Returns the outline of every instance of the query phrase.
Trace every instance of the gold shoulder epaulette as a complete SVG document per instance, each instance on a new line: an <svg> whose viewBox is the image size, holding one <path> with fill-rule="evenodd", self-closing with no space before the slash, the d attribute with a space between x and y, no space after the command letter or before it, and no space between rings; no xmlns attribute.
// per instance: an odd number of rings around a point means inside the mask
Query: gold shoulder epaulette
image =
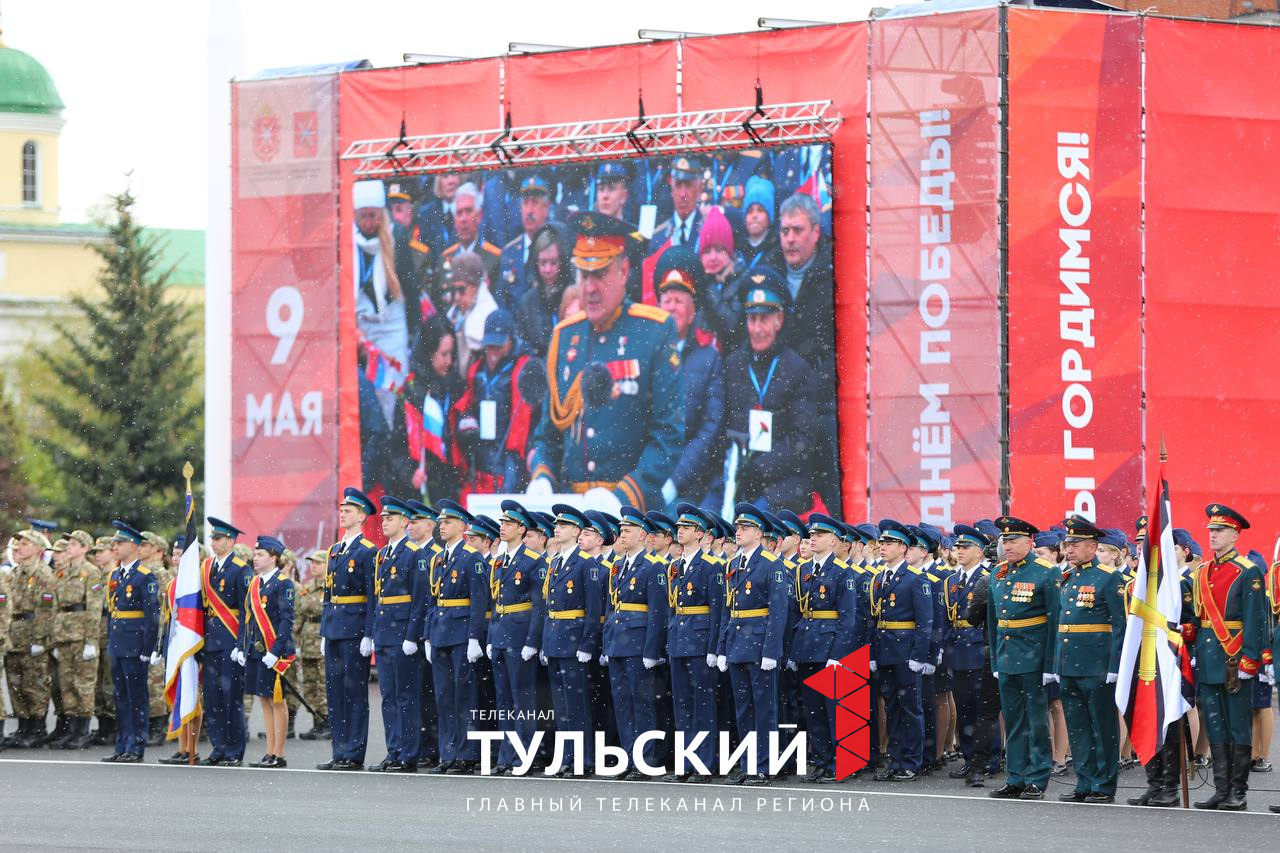
<svg viewBox="0 0 1280 853"><path fill-rule="evenodd" d="M584 559L591 559L591 555L584 550L579 550L579 556Z"/></svg>
<svg viewBox="0 0 1280 853"><path fill-rule="evenodd" d="M558 331L564 328L581 322L585 320L586 316L585 312L579 311L567 317L561 321L554 327L553 331Z"/></svg>
<svg viewBox="0 0 1280 853"><path fill-rule="evenodd" d="M540 556L538 553L527 547L525 547L523 552L525 556L536 560Z"/></svg>
<svg viewBox="0 0 1280 853"><path fill-rule="evenodd" d="M421 546L416 543L412 541L406 541L406 547L411 551L416 551L420 550Z"/></svg>
<svg viewBox="0 0 1280 853"><path fill-rule="evenodd" d="M152 573L152 570L150 568L143 566L139 566L138 570L140 574L147 575Z"/></svg>
<svg viewBox="0 0 1280 853"><path fill-rule="evenodd" d="M367 538L363 537L360 540L361 544L366 547L371 548L375 547L375 543Z"/></svg>
<svg viewBox="0 0 1280 853"><path fill-rule="evenodd" d="M628 315L654 321L660 323L664 323L671 314L655 306L642 303L633 303L628 310Z"/></svg>
<svg viewBox="0 0 1280 853"><path fill-rule="evenodd" d="M1105 566L1098 563L1098 568L1109 574L1112 574L1116 572L1115 567L1111 566Z"/></svg>
<svg viewBox="0 0 1280 853"><path fill-rule="evenodd" d="M776 562L780 558L776 554L770 551L766 550L762 550L760 552L765 559L771 562Z"/></svg>
<svg viewBox="0 0 1280 853"><path fill-rule="evenodd" d="M479 553L476 549L464 543L463 546L464 552L471 553Z"/></svg>

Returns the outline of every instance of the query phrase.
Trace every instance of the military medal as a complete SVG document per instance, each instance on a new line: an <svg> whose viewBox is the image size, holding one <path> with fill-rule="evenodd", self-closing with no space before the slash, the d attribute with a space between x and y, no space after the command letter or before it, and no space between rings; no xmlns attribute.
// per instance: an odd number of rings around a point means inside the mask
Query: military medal
<svg viewBox="0 0 1280 853"><path fill-rule="evenodd" d="M520 584L522 579L522 572L517 571L514 577L514 581L516 584Z"/></svg>
<svg viewBox="0 0 1280 853"><path fill-rule="evenodd" d="M567 592L572 593L573 589L573 581L571 578L567 583Z"/></svg>
<svg viewBox="0 0 1280 853"><path fill-rule="evenodd" d="M890 593L889 604L891 607L896 606L896 593Z"/></svg>
<svg viewBox="0 0 1280 853"><path fill-rule="evenodd" d="M451 571L451 579L452 581L456 581L458 573L456 569Z"/></svg>
<svg viewBox="0 0 1280 853"><path fill-rule="evenodd" d="M634 591L636 584L636 578L632 577L629 581L629 589Z"/></svg>
<svg viewBox="0 0 1280 853"><path fill-rule="evenodd" d="M748 580L745 585L745 592L750 594L752 585L752 581Z"/></svg>

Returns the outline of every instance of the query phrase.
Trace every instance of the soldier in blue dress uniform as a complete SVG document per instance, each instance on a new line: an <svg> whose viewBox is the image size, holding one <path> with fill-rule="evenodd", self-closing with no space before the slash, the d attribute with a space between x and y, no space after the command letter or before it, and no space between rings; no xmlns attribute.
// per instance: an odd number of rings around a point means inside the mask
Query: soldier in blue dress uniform
<svg viewBox="0 0 1280 853"><path fill-rule="evenodd" d="M492 663L500 731L514 731L525 749L531 746L536 728L536 680L544 614L541 593L547 570L546 557L523 544L526 533L539 525L533 514L515 500L505 500L501 502L500 537L507 548L493 560L490 578L492 613L489 629L489 656ZM515 746L505 739L500 746L495 774L509 776L516 762Z"/></svg>
<svg viewBox="0 0 1280 853"><path fill-rule="evenodd" d="M210 755L197 763L208 766L238 766L242 763L246 745L243 705L244 687L244 670L232 660L231 653L236 647L240 626L245 614L242 609L252 575L252 569L232 552L236 538L243 532L228 522L209 516L211 557L203 565L202 601L205 614L205 632L201 660L202 694L204 722L212 747Z"/></svg>
<svg viewBox="0 0 1280 853"><path fill-rule="evenodd" d="M422 669L417 658L427 604L430 551L407 538L409 519L417 513L404 501L391 495L382 499L382 531L388 542L377 553L375 560L373 641L375 646L384 731L387 754L382 763L368 767L373 772L412 773L417 771L421 744L421 685Z"/></svg>
<svg viewBox="0 0 1280 853"><path fill-rule="evenodd" d="M974 763L974 739L978 717L987 647L985 630L968 622L967 612L979 580L988 573L983 563L983 552L988 540L981 532L971 525L957 524L953 527L954 542L953 548L958 560L957 570L942 584L946 623L944 638L944 663L952 672L956 714L957 743L964 762L962 766L950 772L950 778L964 779L969 787L984 787L984 770L995 769L978 766Z"/></svg>
<svg viewBox="0 0 1280 853"><path fill-rule="evenodd" d="M1005 722L1008 777L1005 785L989 794L997 798L1043 799L1051 768L1046 695L1042 686L1058 680L1053 670L1061 574L1056 566L1033 555L1033 537L1040 531L1027 521L1004 515L996 521L1005 558L990 581L987 627L993 674L997 677Z"/></svg>
<svg viewBox="0 0 1280 853"><path fill-rule="evenodd" d="M674 768L666 781L708 782L713 774L718 734L716 704L718 627L724 600L724 564L722 559L702 549L702 539L712 524L703 511L692 503L682 502L677 505L676 531L683 554L671 564L668 589L670 612L667 642L667 656L670 661L672 696L676 730L683 733L686 744L690 744L702 733L705 739L693 752L708 770L706 774L687 768Z"/></svg>
<svg viewBox="0 0 1280 853"><path fill-rule="evenodd" d="M1097 543L1104 532L1083 517L1073 516L1063 520L1066 529L1065 550L1073 571L1061 589L1054 671L1060 678L1061 694L1076 777L1076 789L1058 797L1065 802L1113 803L1118 779L1120 735L1115 696L1126 619L1122 576L1112 568L1102 566L1096 561Z"/></svg>
<svg viewBox="0 0 1280 853"><path fill-rule="evenodd" d="M141 761L145 751L148 717L147 668L159 634L160 605L157 580L149 569L140 565L137 556L138 545L143 541L141 533L124 521L112 521L116 531L112 550L119 564L110 574L109 593L108 654L110 658L113 690L118 720L114 753L100 760L107 762L135 763Z"/></svg>
<svg viewBox="0 0 1280 853"><path fill-rule="evenodd" d="M933 572L935 565L934 559L939 542L935 532L926 525L908 525L913 538L913 547L908 549L907 560L910 567L916 569L929 584L933 608L932 625L928 652L921 673L921 707L924 726L924 736L922 750L922 772L926 775L938 766L938 743L939 731L937 715L937 697L940 680L938 670L940 664L942 631L945 623L945 609L941 594L944 586L939 576Z"/></svg>
<svg viewBox="0 0 1280 853"><path fill-rule="evenodd" d="M924 723L921 701L921 676L929 660L934 605L929 582L920 571L909 566L905 559L907 549L915 540L908 527L891 518L879 522L881 555L885 565L871 586L868 611L877 622L871 645L871 667L877 678L877 686L885 704L889 759L885 768L874 777L879 781L913 781L918 778L923 764Z"/></svg>
<svg viewBox="0 0 1280 853"><path fill-rule="evenodd" d="M618 539L615 548L616 558L608 579L608 598L604 653L609 658L609 673L620 744L630 758L639 736L656 729L658 723L652 672L665 655L668 608L666 567L662 560L645 549L645 538L655 529L644 513L635 507L623 506L620 512ZM653 767L656 757L656 748L650 741L644 748L644 762ZM646 777L631 763L626 780L640 780Z"/></svg>
<svg viewBox="0 0 1280 853"><path fill-rule="evenodd" d="M368 698L369 664L373 649L373 613L370 602L374 594L374 563L377 547L361 533L365 519L375 511L374 503L357 488L345 487L338 509L338 524L344 537L329 548L321 622L322 652L325 662L326 690L332 730L332 759L319 765L318 769L346 771L363 769L368 737Z"/></svg>
<svg viewBox="0 0 1280 853"><path fill-rule="evenodd" d="M749 503L741 502L735 506L734 530L738 552L729 563L726 579L726 601L717 653L717 668L730 672L738 734L744 740L750 733L755 736L757 764L755 775L744 766L732 781L749 785L768 785L766 770L770 732L777 732L778 708L778 664L784 654L790 585L786 577L787 572L780 558L762 547L763 535L769 524L761 510Z"/></svg>
<svg viewBox="0 0 1280 853"><path fill-rule="evenodd" d="M593 762L593 731L587 685L588 664L600 653L602 602L600 587L602 581L600 565L577 545L578 534L590 524L585 515L575 507L557 503L552 509L555 517L554 540L549 549L549 567L542 591L547 613L542 642L542 654L550 672L554 715L558 732L581 732L583 775L590 775ZM576 758L567 743L559 776L572 775Z"/></svg>
<svg viewBox="0 0 1280 853"><path fill-rule="evenodd" d="M423 629L424 649L431 662L439 719L440 762L431 773L472 773L478 763L478 744L467 739L467 732L474 724L472 712L476 706L475 662L483 656L481 642L485 635L489 592L488 564L481 554L462 540L474 517L454 501L443 500L438 503L437 532L444 548L430 566L427 614Z"/></svg>
<svg viewBox="0 0 1280 853"><path fill-rule="evenodd" d="M578 543L581 551L587 553L598 567L600 606L601 639L600 646L602 650L606 647L609 627L607 618L608 602L608 578L617 557L613 550L619 530L618 519L610 514L597 510L586 510L584 515L589 525L579 533ZM588 664L588 692L594 730L603 733L607 744L615 747L619 741L606 654L602 652Z"/></svg>
<svg viewBox="0 0 1280 853"><path fill-rule="evenodd" d="M549 393L532 439L530 494L549 495L553 487L590 496L593 489L611 492L618 503L644 508L663 506L661 490L674 471L685 433L683 389L674 320L663 310L627 300L625 289L631 263L627 245L638 238L625 222L590 212L574 219L579 235L573 250L573 263L579 270L584 311L565 319L553 331L547 357Z"/></svg>
<svg viewBox="0 0 1280 853"><path fill-rule="evenodd" d="M796 626L791 657L798 665L798 677L802 682L828 666L834 665L857 648L856 643L862 632L859 608L857 574L833 554L836 542L845 532L843 523L828 515L814 512L808 521L814 559L802 566L797 591L800 609L800 620ZM804 779L808 782L836 782L835 703L812 690L800 689L799 696L812 757L812 768Z"/></svg>

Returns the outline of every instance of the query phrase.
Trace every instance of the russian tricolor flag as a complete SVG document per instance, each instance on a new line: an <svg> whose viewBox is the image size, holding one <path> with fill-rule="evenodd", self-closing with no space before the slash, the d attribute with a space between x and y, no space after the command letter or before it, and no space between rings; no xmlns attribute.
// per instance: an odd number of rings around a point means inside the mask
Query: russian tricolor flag
<svg viewBox="0 0 1280 853"><path fill-rule="evenodd" d="M200 671L195 655L203 647L204 631L204 613L201 602L200 544L197 539L192 494L188 491L186 498L186 544L178 569L177 576L170 589L170 621L166 654L165 698L170 709L168 736L173 739L182 727L200 712Z"/></svg>

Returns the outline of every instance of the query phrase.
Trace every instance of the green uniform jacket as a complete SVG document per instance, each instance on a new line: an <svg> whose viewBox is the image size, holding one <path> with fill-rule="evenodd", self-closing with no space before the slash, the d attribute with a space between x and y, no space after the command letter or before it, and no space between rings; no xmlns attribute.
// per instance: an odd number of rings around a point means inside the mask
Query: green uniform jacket
<svg viewBox="0 0 1280 853"><path fill-rule="evenodd" d="M1126 622L1122 575L1113 568L1101 566L1095 559L1076 569L1060 590L1058 626L1054 672L1061 676L1081 677L1100 676L1118 672Z"/></svg>
<svg viewBox="0 0 1280 853"><path fill-rule="evenodd" d="M1214 630L1209 616L1210 602L1206 600L1228 575L1236 574L1226 593L1226 605L1221 615L1226 624L1229 643L1236 634L1241 635L1239 672L1255 675L1264 664L1270 663L1269 610L1263 571L1233 549L1221 558L1212 560L1201 567L1194 577L1194 604L1200 621L1195 640L1196 677L1199 684L1225 684L1226 650Z"/></svg>
<svg viewBox="0 0 1280 853"><path fill-rule="evenodd" d="M1055 565L1031 555L1016 563L1002 563L993 574L989 588L987 630L993 671L1007 675L1054 672L1055 637L1057 632L1058 604L1061 573Z"/></svg>

